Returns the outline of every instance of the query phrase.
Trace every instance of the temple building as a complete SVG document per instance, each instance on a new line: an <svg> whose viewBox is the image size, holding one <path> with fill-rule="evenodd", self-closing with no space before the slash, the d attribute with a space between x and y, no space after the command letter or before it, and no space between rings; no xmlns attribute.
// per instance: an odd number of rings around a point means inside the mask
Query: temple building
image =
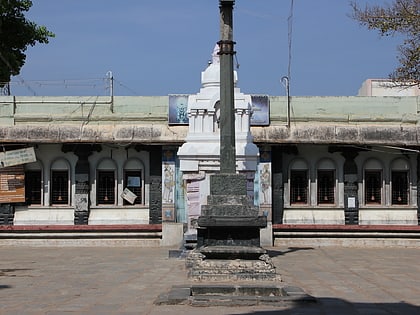
<svg viewBox="0 0 420 315"><path fill-rule="evenodd" d="M197 218L209 192L208 177L219 170L220 67L217 53L213 52L212 61L201 75L202 88L193 95L86 97L0 96L0 130L2 151L0 155L0 224L11 226L68 226L157 225L175 227L185 234L194 233ZM275 224L296 225L418 225L420 218L418 189L420 166L419 113L420 97L416 87L399 93L388 85L384 87L379 80L365 82L358 96L331 97L327 96L295 97L260 95L240 90L235 71L235 87L236 171L247 175L248 195L270 223L264 233L271 235Z"/></svg>

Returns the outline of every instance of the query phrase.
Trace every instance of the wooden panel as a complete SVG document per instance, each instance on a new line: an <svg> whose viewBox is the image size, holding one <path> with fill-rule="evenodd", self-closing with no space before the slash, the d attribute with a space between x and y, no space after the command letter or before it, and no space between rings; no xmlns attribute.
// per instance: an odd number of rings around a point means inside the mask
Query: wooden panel
<svg viewBox="0 0 420 315"><path fill-rule="evenodd" d="M10 203L25 202L25 182L24 169L22 165L7 167L0 169L0 203Z"/></svg>

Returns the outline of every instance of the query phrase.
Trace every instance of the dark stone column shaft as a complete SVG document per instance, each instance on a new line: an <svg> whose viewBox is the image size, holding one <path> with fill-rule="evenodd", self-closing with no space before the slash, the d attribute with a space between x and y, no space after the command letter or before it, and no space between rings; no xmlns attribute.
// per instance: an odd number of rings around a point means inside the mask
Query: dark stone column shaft
<svg viewBox="0 0 420 315"><path fill-rule="evenodd" d="M150 153L150 178L149 201L149 224L157 224L162 223L162 146L151 146L149 151Z"/></svg>
<svg viewBox="0 0 420 315"><path fill-rule="evenodd" d="M220 58L220 101L221 105L220 110L220 172L228 174L236 173L235 129L234 102L234 83L233 60L234 51L233 32L233 9L234 1L226 1L220 0L220 31L221 39L218 43L220 48L219 52Z"/></svg>
<svg viewBox="0 0 420 315"><path fill-rule="evenodd" d="M281 148L277 146L272 148L272 220L274 224L279 224L283 223L284 205L284 195L283 172L283 156Z"/></svg>
<svg viewBox="0 0 420 315"><path fill-rule="evenodd" d="M342 154L346 159L343 167L344 179L344 201L345 223L347 225L357 225L359 222L359 211L358 188L358 183L357 166L354 160L358 153L357 151L345 150Z"/></svg>

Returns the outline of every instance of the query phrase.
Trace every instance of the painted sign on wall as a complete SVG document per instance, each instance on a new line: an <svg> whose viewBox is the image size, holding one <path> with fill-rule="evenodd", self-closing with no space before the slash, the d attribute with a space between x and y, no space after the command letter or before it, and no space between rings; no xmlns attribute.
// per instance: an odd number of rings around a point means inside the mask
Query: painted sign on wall
<svg viewBox="0 0 420 315"><path fill-rule="evenodd" d="M22 165L17 165L19 166L15 166L0 168L0 203L12 203L25 202L25 180L24 169Z"/></svg>

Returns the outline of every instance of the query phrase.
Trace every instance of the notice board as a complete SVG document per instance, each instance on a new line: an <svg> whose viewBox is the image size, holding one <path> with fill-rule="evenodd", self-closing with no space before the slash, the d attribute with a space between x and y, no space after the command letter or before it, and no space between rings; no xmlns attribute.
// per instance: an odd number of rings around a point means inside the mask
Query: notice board
<svg viewBox="0 0 420 315"><path fill-rule="evenodd" d="M25 178L23 165L17 165L8 167L0 168L0 203L12 203L25 202Z"/></svg>

